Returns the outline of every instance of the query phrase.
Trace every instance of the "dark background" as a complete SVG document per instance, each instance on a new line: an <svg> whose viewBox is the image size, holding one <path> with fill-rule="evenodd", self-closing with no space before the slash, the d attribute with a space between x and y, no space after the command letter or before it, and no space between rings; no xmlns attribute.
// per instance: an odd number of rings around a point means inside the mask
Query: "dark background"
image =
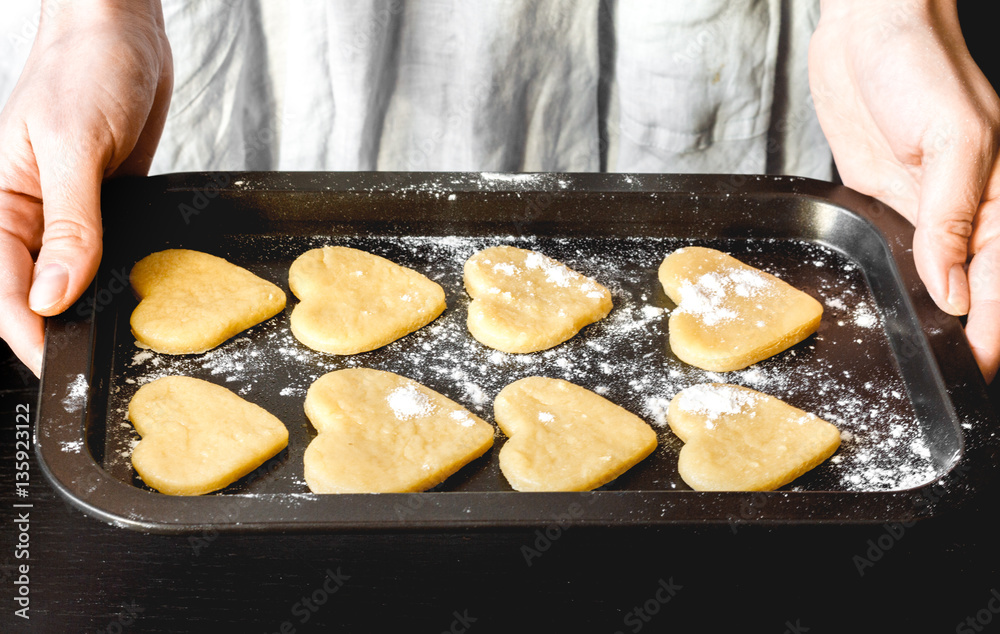
<svg viewBox="0 0 1000 634"><path fill-rule="evenodd" d="M842 632L971 632L1000 630L1000 572L996 512L989 506L907 527L762 527L756 526L618 530L569 529L528 566L521 547L538 545L535 531L385 534L147 535L108 526L69 507L52 491L33 462L30 580L31 622L14 618L17 573L13 529L13 423L17 404L36 406L38 383L0 342L0 562L0 631L85 632L209 631L221 628L244 632L309 631L320 629L429 631L679 631ZM963 2L960 11L970 50L995 87L1000 75L991 3ZM878 543L890 546L860 575L857 564ZM342 588L327 580L327 570L341 574ZM993 407L1000 405L1000 387L991 388ZM662 588L673 587L676 594L665 603L656 601L670 596ZM300 603L309 596L322 605Z"/></svg>

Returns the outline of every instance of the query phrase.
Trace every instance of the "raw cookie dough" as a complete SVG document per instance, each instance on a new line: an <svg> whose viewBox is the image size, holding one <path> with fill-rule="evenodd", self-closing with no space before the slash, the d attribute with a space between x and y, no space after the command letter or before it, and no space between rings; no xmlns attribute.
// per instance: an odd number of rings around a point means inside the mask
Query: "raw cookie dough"
<svg viewBox="0 0 1000 634"><path fill-rule="evenodd" d="M817 330L824 309L817 300L774 276L749 266L719 251L700 247L684 247L667 256L659 267L659 279L666 293L678 306L671 314L669 321L669 340L672 351L682 361L709 371L723 372L741 369L774 355L801 341Z"/></svg>
<svg viewBox="0 0 1000 634"><path fill-rule="evenodd" d="M835 426L813 415L793 407L774 397L740 386L713 383L695 385L680 392L672 399L668 412L668 422L672 430L685 444L679 454L678 469L683 480L694 489L700 491L767 491L776 489L792 481L830 457L839 448L840 434Z"/></svg>
<svg viewBox="0 0 1000 634"><path fill-rule="evenodd" d="M143 385L130 400L128 417L142 438L133 451L132 462L136 471L145 483L160 492L171 495L200 495L223 488L248 474L287 446L288 431L281 421L262 408L244 400L226 388L195 378L180 376L167 376Z"/></svg>
<svg viewBox="0 0 1000 634"><path fill-rule="evenodd" d="M606 316L612 308L611 294L605 287L540 253L513 247L491 247L479 252L467 260L464 269L464 281L468 293L473 299L469 306L467 323L470 333L480 342L492 348L511 353L527 353L548 349L573 337L581 328Z"/></svg>
<svg viewBox="0 0 1000 634"><path fill-rule="evenodd" d="M656 433L640 418L591 391L563 380L540 377L527 377L505 387L495 399L494 414L499 427L509 438L499 452L499 466L511 486L518 491L588 491L610 482L649 455L657 445Z"/></svg>
<svg viewBox="0 0 1000 634"><path fill-rule="evenodd" d="M131 269L130 282L140 301L132 314L130 322L133 334L140 345L161 353L172 354L202 353L220 344L236 334L281 312L285 305L285 294L279 287L221 258L205 253L183 249L171 249L152 254L142 259Z"/></svg>
<svg viewBox="0 0 1000 634"><path fill-rule="evenodd" d="M365 368L353 368L331 372L317 379L309 389L305 402L306 415L319 433L306 449L304 457L304 476L310 490L316 493L366 493L423 491L438 484L489 449L493 445L494 427L448 398L408 378L388 372Z"/></svg>
<svg viewBox="0 0 1000 634"><path fill-rule="evenodd" d="M306 251L294 261L289 272L290 289L301 301L293 310L290 323L293 335L308 347L324 352L341 355L349 355L377 349L426 325L439 316L446 309L445 295L442 287L416 271L396 264L382 257L352 248L329 246Z"/></svg>

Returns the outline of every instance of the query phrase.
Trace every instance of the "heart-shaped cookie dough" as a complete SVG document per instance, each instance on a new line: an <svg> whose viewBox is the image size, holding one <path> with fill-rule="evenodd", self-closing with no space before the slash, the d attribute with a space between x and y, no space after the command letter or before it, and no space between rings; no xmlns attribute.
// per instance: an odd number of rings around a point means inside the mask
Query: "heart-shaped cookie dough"
<svg viewBox="0 0 1000 634"><path fill-rule="evenodd" d="M138 343L157 352L169 354L191 354L204 352L220 344L236 334L281 312L285 305L285 294L279 287L221 258L205 253L183 249L171 249L151 254L139 261L130 272L130 283L140 300L130 319L132 332Z"/></svg>
<svg viewBox="0 0 1000 634"><path fill-rule="evenodd" d="M423 491L438 484L489 449L493 445L494 428L450 399L412 380L393 373L365 368L351 368L328 373L311 384L306 397L305 413L319 433L306 449L304 457L304 477L310 489L316 493L370 493Z"/></svg>
<svg viewBox="0 0 1000 634"><path fill-rule="evenodd" d="M291 331L300 342L313 349L339 355L349 355L377 349L426 325L439 316L446 309L445 295L442 287L418 272L364 251L345 247L327 246L305 252L294 261L289 272L290 289L301 301L293 310L290 321Z"/></svg>
<svg viewBox="0 0 1000 634"><path fill-rule="evenodd" d="M168 495L200 495L223 488L251 472L287 446L288 431L281 421L262 408L241 398L226 388L195 378L180 376L168 376L143 385L130 400L128 417L142 438L133 451L132 462L137 473L148 486Z"/></svg>
<svg viewBox="0 0 1000 634"><path fill-rule="evenodd" d="M505 387L495 399L494 412L498 426L509 438L499 452L499 466L511 486L518 491L587 491L608 483L648 456L657 446L656 434L642 419L593 392L564 380L539 377L526 377Z"/></svg>
<svg viewBox="0 0 1000 634"><path fill-rule="evenodd" d="M659 267L659 279L666 293L678 306L671 314L669 321L669 340L672 351L682 361L706 370L723 372L741 369L774 355L801 341L817 330L824 309L817 300L774 276L749 266L722 252L700 247L684 247L667 256Z"/></svg>
<svg viewBox="0 0 1000 634"><path fill-rule="evenodd" d="M840 434L835 426L813 415L793 407L774 397L740 386L713 383L696 385L681 391L672 399L668 412L668 422L672 430L685 444L679 454L678 469L683 480L696 491L767 491L779 488L820 464L836 451L840 443Z"/></svg>
<svg viewBox="0 0 1000 634"><path fill-rule="evenodd" d="M512 247L492 247L479 252L467 260L464 267L464 280L467 292L473 299L469 306L467 323L470 333L480 342L494 349L512 353L527 353L548 349L573 337L581 328L606 316L612 308L611 294L605 287L541 253Z"/></svg>

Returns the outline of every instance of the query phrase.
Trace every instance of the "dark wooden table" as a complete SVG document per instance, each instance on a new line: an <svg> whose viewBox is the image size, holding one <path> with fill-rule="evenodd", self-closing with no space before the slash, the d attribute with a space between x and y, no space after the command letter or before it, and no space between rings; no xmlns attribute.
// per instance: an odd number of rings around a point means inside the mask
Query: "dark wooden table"
<svg viewBox="0 0 1000 634"><path fill-rule="evenodd" d="M974 632L1000 630L1000 550L994 505L908 526L826 527L697 527L651 530L552 530L547 538L533 531L385 534L154 535L113 527L77 512L52 491L31 454L29 498L15 498L15 419L19 405L35 409L37 383L3 350L0 378L0 517L3 538L0 553L0 632L177 632L218 630L246 632L367 631L487 632L492 631L677 631L844 632ZM14 504L29 502L29 559L16 558L22 531ZM28 565L29 621L16 617L23 563Z"/></svg>

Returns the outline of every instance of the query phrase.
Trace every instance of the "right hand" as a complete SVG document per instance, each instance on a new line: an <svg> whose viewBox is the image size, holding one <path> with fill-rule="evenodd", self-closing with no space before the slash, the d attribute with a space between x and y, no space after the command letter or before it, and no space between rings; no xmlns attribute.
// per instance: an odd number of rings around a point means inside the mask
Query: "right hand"
<svg viewBox="0 0 1000 634"><path fill-rule="evenodd" d="M0 117L0 336L36 375L40 375L45 317L63 312L82 294L96 273L102 252L100 199L101 183L106 176L147 174L164 125L172 88L172 60L159 0L45 0L37 35L21 76Z"/></svg>
<svg viewBox="0 0 1000 634"><path fill-rule="evenodd" d="M986 382L992 381L1000 364L1000 203L1000 99L967 50L960 27L955 1L931 2L924 0L823 0L822 15L810 45L809 74L817 114L845 184L891 206L914 224L913 255L918 272L940 309L955 316L969 313L965 333Z"/></svg>

